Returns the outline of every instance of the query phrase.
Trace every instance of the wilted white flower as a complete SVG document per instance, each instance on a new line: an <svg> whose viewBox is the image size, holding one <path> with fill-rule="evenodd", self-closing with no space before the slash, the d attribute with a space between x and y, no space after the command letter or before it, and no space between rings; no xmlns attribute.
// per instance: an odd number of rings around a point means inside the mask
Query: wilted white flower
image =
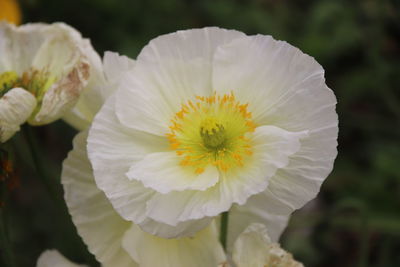
<svg viewBox="0 0 400 267"><path fill-rule="evenodd" d="M123 76L115 96L108 99L95 118L88 137L88 153L97 185L103 192L121 217L138 225L147 232L167 238L190 235L207 226L213 217L232 208L230 214L231 221L241 222L229 229L228 241L235 240L238 234L252 221L265 223L271 230L271 236L275 240L285 226L290 213L315 197L323 181L331 170L336 154L338 123L335 108L336 100L332 91L326 86L322 67L312 58L291 45L264 35L247 36L240 32L215 28L205 28L178 32L158 37L150 42L141 52L133 69Z"/></svg>
<svg viewBox="0 0 400 267"><path fill-rule="evenodd" d="M242 233L238 237L234 244L232 255L233 262L235 267L266 267L264 266L273 267L303 267L303 265L293 259L292 255L280 247L279 243L273 243L268 235L266 227L261 224L253 223ZM224 263L219 266L222 267L227 267L233 265L233 264Z"/></svg>
<svg viewBox="0 0 400 267"><path fill-rule="evenodd" d="M76 103L82 90L86 85L90 75L90 63L93 56L98 57L91 46L89 40L83 39L76 30L62 23L48 24L27 24L19 27L0 21L0 100L17 88L21 88L26 91L25 98L21 98L20 103L11 105L7 103L7 97L1 103L1 109L7 113L20 114L17 120L11 121L12 117L0 119L0 134L2 143L12 136L11 128L16 132L20 125L27 119L31 125L40 125L49 123L59 118ZM28 111L35 102L34 110L28 115ZM33 96L27 103L28 93Z"/></svg>
<svg viewBox="0 0 400 267"><path fill-rule="evenodd" d="M55 250L47 250L42 253L38 259L36 267L86 267L86 265L81 265L73 263L66 258L57 251Z"/></svg>

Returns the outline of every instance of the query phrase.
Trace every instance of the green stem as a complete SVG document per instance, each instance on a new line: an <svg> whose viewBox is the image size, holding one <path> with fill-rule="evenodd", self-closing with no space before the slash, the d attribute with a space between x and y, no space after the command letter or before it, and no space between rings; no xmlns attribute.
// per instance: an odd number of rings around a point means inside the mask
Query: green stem
<svg viewBox="0 0 400 267"><path fill-rule="evenodd" d="M226 250L227 240L228 227L229 215L229 211L222 213L221 218L220 236L220 241L224 249Z"/></svg>
<svg viewBox="0 0 400 267"><path fill-rule="evenodd" d="M62 201L59 194L57 192L56 186L53 180L48 176L47 176L43 166L41 163L40 159L40 155L38 153L38 147L30 126L24 124L23 128L25 136L26 139L28 144L32 159L36 170L39 177L42 181L50 195L53 200L57 202Z"/></svg>
<svg viewBox="0 0 400 267"><path fill-rule="evenodd" d="M27 141L34 165L39 176L50 195L56 207L56 211L60 220L61 227L66 234L66 242L70 242L74 246L78 248L82 255L91 266L98 266L98 264L94 258L93 255L88 252L86 246L78 234L74 224L73 224L71 216L69 214L66 204L62 195L62 188L60 183L55 179L51 179L51 177L47 175L42 163L39 151L39 147L32 131L32 127L28 125L24 125L23 128L25 136Z"/></svg>
<svg viewBox="0 0 400 267"><path fill-rule="evenodd" d="M9 236L6 217L5 211L6 189L6 185L4 181L0 186L1 194L1 203L2 207L0 207L0 246L2 253L5 265L5 266L9 267L13 267L16 266L15 259L12 249L12 247Z"/></svg>

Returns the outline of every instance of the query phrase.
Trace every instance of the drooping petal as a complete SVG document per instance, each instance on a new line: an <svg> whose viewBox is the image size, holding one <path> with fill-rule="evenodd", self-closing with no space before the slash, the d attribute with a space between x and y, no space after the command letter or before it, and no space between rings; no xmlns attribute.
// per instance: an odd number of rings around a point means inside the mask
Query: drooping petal
<svg viewBox="0 0 400 267"><path fill-rule="evenodd" d="M163 222L171 225L175 225L179 222L190 220L199 219L205 216L215 216L229 209L233 203L244 204L250 196L261 192L265 190L271 177L273 177L277 170L284 167L288 164L289 157L298 151L300 147L300 139L307 135L303 132L297 133L293 133L271 126L264 126L256 128L253 139L254 149L254 154L251 162L246 163L244 167L234 169L226 173L222 173L219 182L214 186L205 191L188 190L181 192L173 192L166 194L156 194L149 201L147 207L147 212L150 217L157 221Z"/></svg>
<svg viewBox="0 0 400 267"><path fill-rule="evenodd" d="M137 263L142 267L151 267L158 266L169 267L188 266L193 267L216 266L225 260L225 256L221 245L218 239L218 234L213 223L209 227L197 233L192 237L188 237L177 239L164 239L150 235L140 230L137 226L133 225L126 234L123 240L123 245L126 250Z"/></svg>
<svg viewBox="0 0 400 267"><path fill-rule="evenodd" d="M81 265L73 263L66 258L62 255L56 250L47 250L42 253L38 259L36 267L86 267L86 265Z"/></svg>
<svg viewBox="0 0 400 267"><path fill-rule="evenodd" d="M92 253L96 256L97 260L105 266L118 266L125 267L136 266L135 262L129 256L122 247L122 239L124 234L130 227L131 223L126 221L122 218L114 210L102 191L98 189L95 183L91 166L87 156L86 145L87 132L82 132L74 138L74 149L69 153L67 159L63 162L62 178L65 194L65 198L68 208L78 232Z"/></svg>
<svg viewBox="0 0 400 267"><path fill-rule="evenodd" d="M216 28L206 28L182 31L157 37L144 48L138 57L134 71L127 76L122 84L124 90L120 90L117 95L117 116L125 126L163 136L168 130L168 124L174 113L179 111L181 104L196 95L209 96L213 91L211 80L212 66L212 57L218 46L230 42L235 39L242 38L245 34L235 31Z"/></svg>
<svg viewBox="0 0 400 267"><path fill-rule="evenodd" d="M179 163L180 159L175 152L159 152L147 155L144 159L138 162L132 166L127 174L128 178L132 180L136 180L142 182L144 186L152 189L160 193L165 194L172 191L195 190L199 190L203 191L210 187L215 185L218 181L219 173L215 166L210 166L201 173L197 174L191 170L187 170L181 167Z"/></svg>
<svg viewBox="0 0 400 267"><path fill-rule="evenodd" d="M25 90L21 88L14 88L7 92L4 96L0 98L0 142L2 143L6 141L14 135L20 129L20 125L24 123L29 117L33 111L36 105L36 99L32 94Z"/></svg>

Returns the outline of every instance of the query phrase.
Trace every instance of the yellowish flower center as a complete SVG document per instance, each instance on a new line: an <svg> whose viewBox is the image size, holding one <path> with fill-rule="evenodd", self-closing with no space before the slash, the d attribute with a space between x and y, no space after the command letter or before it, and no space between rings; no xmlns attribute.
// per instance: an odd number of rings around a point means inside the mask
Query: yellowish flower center
<svg viewBox="0 0 400 267"><path fill-rule="evenodd" d="M171 121L170 130L167 134L170 144L170 148L175 151L180 158L181 156L180 165L188 168L192 168L194 172L199 174L203 172L207 166L212 165L216 166L219 170L225 172L232 168L242 166L245 162L252 154L252 146L250 136L255 128L255 123L251 120L252 114L248 110L248 104L241 104L235 97L233 93L222 95L215 94L209 97L197 96L195 100L182 104L181 110L177 112Z"/></svg>
<svg viewBox="0 0 400 267"><path fill-rule="evenodd" d="M35 95L38 101L41 101L43 97L46 92L51 86L55 81L56 79L47 72L45 71L31 70L22 74L22 77L19 77L17 73L13 71L4 72L0 74L0 96L5 94L8 91L13 88L20 87L30 92Z"/></svg>
<svg viewBox="0 0 400 267"><path fill-rule="evenodd" d="M0 75L0 96L4 94L9 90L15 87L14 85L18 82L19 78L18 79L18 74L12 71L8 71L1 74Z"/></svg>

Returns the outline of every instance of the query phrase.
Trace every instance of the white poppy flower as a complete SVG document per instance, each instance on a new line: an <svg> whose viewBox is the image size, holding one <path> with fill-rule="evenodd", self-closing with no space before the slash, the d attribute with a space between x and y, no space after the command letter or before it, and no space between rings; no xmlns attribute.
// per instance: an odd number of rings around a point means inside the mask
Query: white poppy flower
<svg viewBox="0 0 400 267"><path fill-rule="evenodd" d="M86 265L82 265L76 264L70 261L58 252L59 251L53 250L46 250L39 256L36 267L86 267Z"/></svg>
<svg viewBox="0 0 400 267"><path fill-rule="evenodd" d="M151 235L143 231L135 224L122 218L114 209L102 191L97 188L93 175L93 171L89 162L86 149L87 130L77 135L74 140L74 147L63 164L62 181L64 188L66 202L73 221L81 237L87 245L89 250L104 267L133 267L137 266L144 267L164 266L169 267L184 267L189 266L194 267L217 266L226 260L222 247L219 242L215 224L210 225L193 236L176 239L165 239ZM169 230L174 231L171 227Z"/></svg>
<svg viewBox="0 0 400 267"><path fill-rule="evenodd" d="M115 97L109 98L95 118L88 137L88 152L97 186L103 191L115 209L125 220L134 222L147 232L164 237L173 237L192 234L207 225L213 217L233 207L232 217L243 217L245 222L247 214L255 213L260 221L280 219L281 224L275 224L275 238L280 234L291 212L301 207L318 193L321 184L331 171L336 154L338 123L335 109L336 99L332 91L326 86L322 67L312 58L291 45L264 35L248 36L236 31L216 28L205 28L177 32L161 36L151 41L141 52L132 71L123 76ZM179 232L169 230L174 226Z"/></svg>
<svg viewBox="0 0 400 267"><path fill-rule="evenodd" d="M37 105L28 119L29 123L33 125L40 125L49 123L59 118L76 103L82 90L86 85L90 75L90 64L95 53L88 40L82 38L76 30L62 23L48 24L27 24L19 27L0 21L0 82L0 98L13 88L22 88L35 97ZM14 109L24 108L22 105L15 105ZM0 125L0 129L7 126Z"/></svg>
<svg viewBox="0 0 400 267"><path fill-rule="evenodd" d="M262 267L266 266L283 267L302 267L304 265L294 260L291 254L282 249L278 243L273 243L268 235L266 226L260 224L254 223L247 227L245 231L241 233L235 242L232 257L235 267ZM227 267L234 264L225 263L220 265L220 267Z"/></svg>

